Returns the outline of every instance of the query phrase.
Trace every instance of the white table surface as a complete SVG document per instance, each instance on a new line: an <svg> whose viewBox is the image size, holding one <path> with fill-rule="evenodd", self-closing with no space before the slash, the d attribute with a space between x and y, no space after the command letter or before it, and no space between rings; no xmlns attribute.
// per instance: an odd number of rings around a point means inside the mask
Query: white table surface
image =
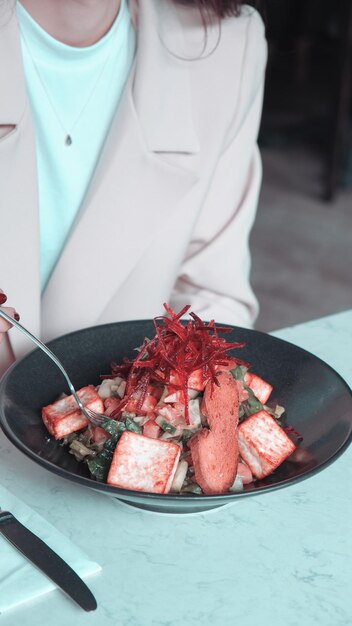
<svg viewBox="0 0 352 626"><path fill-rule="evenodd" d="M329 467L309 479L288 488L249 498L209 512L181 516L146 512L128 506L114 499L71 483L44 470L17 450L1 432L0 437L1 483L58 528L102 566L102 572L87 581L98 602L98 610L87 615L58 590L0 616L1 626L79 626L83 625L116 626L303 626L352 626L351 562L352 532L352 446ZM310 351L329 363L352 387L352 310L272 333Z"/></svg>

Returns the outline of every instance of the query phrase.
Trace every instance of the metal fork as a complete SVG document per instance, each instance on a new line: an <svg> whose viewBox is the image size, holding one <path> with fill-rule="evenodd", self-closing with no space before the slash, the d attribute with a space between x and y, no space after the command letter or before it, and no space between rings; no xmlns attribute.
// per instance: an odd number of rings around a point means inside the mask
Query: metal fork
<svg viewBox="0 0 352 626"><path fill-rule="evenodd" d="M17 321L6 313L0 308L0 316L20 331L43 351L57 366L65 377L70 390L82 413L94 426L102 426L110 421L116 421L107 416L96 412L86 407L84 407L67 373L64 367L56 355L41 341Z"/></svg>

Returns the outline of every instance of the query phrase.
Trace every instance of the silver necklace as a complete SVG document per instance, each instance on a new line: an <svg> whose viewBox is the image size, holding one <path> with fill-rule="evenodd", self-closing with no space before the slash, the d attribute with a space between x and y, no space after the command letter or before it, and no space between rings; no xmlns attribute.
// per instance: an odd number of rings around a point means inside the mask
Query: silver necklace
<svg viewBox="0 0 352 626"><path fill-rule="evenodd" d="M71 146L73 142L72 136L72 132L81 118L84 112L96 91L99 82L111 56L114 48L111 42L109 51L101 69L88 95L88 97L84 103L79 113L69 129L66 128L61 119L51 98L42 76L36 63L27 40L23 33L22 29L20 29L21 35L35 71L50 106L60 126L64 132L64 144L67 146ZM113 37L112 41L114 41Z"/></svg>

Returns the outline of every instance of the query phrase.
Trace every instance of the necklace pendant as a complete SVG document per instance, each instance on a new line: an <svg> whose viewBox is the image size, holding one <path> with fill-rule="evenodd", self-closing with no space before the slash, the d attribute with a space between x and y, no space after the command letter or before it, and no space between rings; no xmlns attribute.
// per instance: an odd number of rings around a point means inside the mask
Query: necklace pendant
<svg viewBox="0 0 352 626"><path fill-rule="evenodd" d="M70 146L72 143L72 139L70 135L68 135L70 134L66 135L65 141L65 145Z"/></svg>

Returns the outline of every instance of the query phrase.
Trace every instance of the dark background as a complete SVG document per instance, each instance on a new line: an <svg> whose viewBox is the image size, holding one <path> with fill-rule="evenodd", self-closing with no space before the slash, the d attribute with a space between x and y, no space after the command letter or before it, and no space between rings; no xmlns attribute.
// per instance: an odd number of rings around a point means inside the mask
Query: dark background
<svg viewBox="0 0 352 626"><path fill-rule="evenodd" d="M271 330L352 308L352 152L351 96L352 78L352 8L350 0L267 0L259 6L266 25L269 52L262 122L259 139L264 169L263 185L257 217L251 240L253 260L252 283L260 302L261 310L256 327L261 330Z"/></svg>
<svg viewBox="0 0 352 626"><path fill-rule="evenodd" d="M338 186L352 182L352 167L350 150L351 136L348 114L350 107L352 56L351 44L352 38L351 0L266 0L263 10L263 16L266 23L269 52L267 82L261 140L263 146L290 142L307 144L319 151L326 165L324 194L328 200L333 198Z"/></svg>

